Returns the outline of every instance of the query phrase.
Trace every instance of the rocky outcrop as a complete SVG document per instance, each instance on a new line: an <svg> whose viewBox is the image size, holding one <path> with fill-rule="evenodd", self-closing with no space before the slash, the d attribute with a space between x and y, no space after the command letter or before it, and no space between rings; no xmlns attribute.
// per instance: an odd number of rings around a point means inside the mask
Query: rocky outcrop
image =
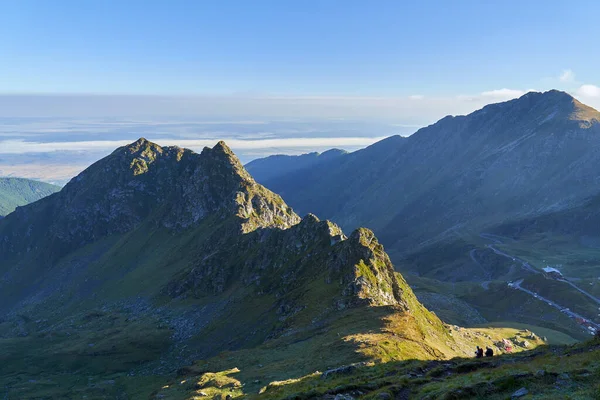
<svg viewBox="0 0 600 400"><path fill-rule="evenodd" d="M405 282L399 282L389 258L371 231L361 228L347 238L338 226L328 221L321 221L310 213L298 224L286 230L260 229L248 235L236 236L216 251L203 251L209 255L198 260L188 273L173 280L165 290L172 297L192 296L203 297L218 294L241 282L259 294L270 294L279 299L279 314L286 315L304 310L314 299L309 296L298 295L294 292L316 280L321 285L328 286L327 295L321 299L324 306L338 311L349 307L393 305L408 308L403 291L410 290ZM232 248L238 249L235 253L230 252Z"/></svg>
<svg viewBox="0 0 600 400"><path fill-rule="evenodd" d="M339 251L334 254L332 262L334 269L342 269L349 265L353 266L352 273L347 273L342 280L345 287L343 293L350 299L343 299L338 304L339 309L359 303L365 303L371 305L401 305L408 307L403 298L403 290L395 275L393 266L388 256L372 231L365 228L360 228L353 232L347 241L340 245Z"/></svg>

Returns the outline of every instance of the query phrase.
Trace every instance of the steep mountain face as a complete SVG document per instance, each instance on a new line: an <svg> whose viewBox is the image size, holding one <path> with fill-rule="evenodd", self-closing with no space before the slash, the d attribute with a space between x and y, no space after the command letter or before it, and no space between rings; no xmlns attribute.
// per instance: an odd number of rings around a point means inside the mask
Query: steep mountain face
<svg viewBox="0 0 600 400"><path fill-rule="evenodd" d="M266 186L280 193L292 206L301 211L309 209L338 223L346 229L362 225L370 227L379 235L394 259L449 236L457 229L468 228L477 231L506 220L536 215L573 206L598 192L600 157L594 149L600 144L600 113L580 103L567 94L559 91L542 93L529 93L518 99L488 106L467 116L447 117L432 125L421 129L398 145L393 137L364 150L347 155L326 169L315 168L264 182Z"/></svg>
<svg viewBox="0 0 600 400"><path fill-rule="evenodd" d="M19 178L0 178L0 219L11 212L17 207L25 205L36 201L60 190L60 187L42 182Z"/></svg>
<svg viewBox="0 0 600 400"><path fill-rule="evenodd" d="M420 304L371 231L360 227L347 238L338 226L309 214L301 220L277 195L255 182L224 142L198 153L175 147L163 147L141 139L90 166L57 193L16 210L0 222L0 339L3 361L0 371L0 386L21 398L66 397L76 392L90 394L118 377L118 384L104 390L114 396L144 397L173 377L176 370L194 360L215 357L226 350L242 353L255 381L258 354L267 359L286 358L286 367L279 367L267 379L291 377L339 362L417 357L440 358L471 353L466 336L452 335L447 327ZM394 351L357 350L388 337ZM53 383L43 387L30 383L42 379ZM91 383L89 376L98 377L98 383Z"/></svg>
<svg viewBox="0 0 600 400"><path fill-rule="evenodd" d="M245 165L247 171L260 182L272 180L303 169L315 166L328 161L335 159L346 154L346 151L338 149L332 149L322 153L314 152L297 156L281 155L274 155L264 158L252 161Z"/></svg>

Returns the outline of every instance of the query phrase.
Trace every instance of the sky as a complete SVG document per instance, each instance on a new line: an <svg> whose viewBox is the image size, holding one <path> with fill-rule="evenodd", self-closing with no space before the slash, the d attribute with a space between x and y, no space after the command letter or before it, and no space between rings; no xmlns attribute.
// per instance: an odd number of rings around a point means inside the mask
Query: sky
<svg viewBox="0 0 600 400"><path fill-rule="evenodd" d="M9 93L53 93L191 95L269 94L274 95L418 96L470 94L505 88L525 90L557 77L563 70L571 70L584 82L595 83L600 55L595 49L600 32L600 3L593 1L516 1L490 2L458 0L453 2L427 0L418 2L374 0L233 1L75 0L3 0L0 4L1 91Z"/></svg>
<svg viewBox="0 0 600 400"><path fill-rule="evenodd" d="M398 134L408 134L447 115L466 114L490 103L512 99L532 90L563 89L587 104L600 109L600 52L596 51L600 30L600 1L484 1L312 0L294 1L72 0L0 0L0 174L19 174L18 167L2 170L3 154L44 149L49 153L72 150L81 144L59 146L55 143L88 142L91 149L104 139L106 147L148 132L170 140L216 140L209 132L231 140L295 140L275 146L266 142L261 156L285 149L318 149L334 144L353 147L362 136L360 147L388 134L396 126ZM131 131L110 129L110 142L101 135L107 131L99 122L107 118L126 125L136 121ZM197 124L222 120L237 123L218 133ZM335 120L363 122L353 131L335 132ZM179 136L155 129L164 126L188 124L184 132L170 126ZM312 137L292 124L312 122ZM247 134L258 122L271 129L258 133ZM258 145L238 142L238 148L245 151ZM353 140L341 140L349 134Z"/></svg>

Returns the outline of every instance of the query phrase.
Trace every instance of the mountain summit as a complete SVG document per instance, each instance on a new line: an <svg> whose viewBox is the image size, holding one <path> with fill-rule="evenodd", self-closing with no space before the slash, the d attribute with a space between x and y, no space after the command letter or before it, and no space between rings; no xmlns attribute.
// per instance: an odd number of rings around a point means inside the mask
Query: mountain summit
<svg viewBox="0 0 600 400"><path fill-rule="evenodd" d="M600 121L600 113L594 109L580 102L566 92L555 90L544 92L530 92L514 100L489 105L467 116L457 118L468 118L475 119L479 116L483 119L489 119L490 115L502 115L504 125L517 122L531 127L548 125L546 126L553 129L572 129L573 127L588 128Z"/></svg>
<svg viewBox="0 0 600 400"><path fill-rule="evenodd" d="M26 249L46 247L43 262L51 262L78 247L115 234L128 232L146 222L174 230L189 228L198 224L209 216L234 219L238 222L240 231L246 232L262 227L286 228L298 222L299 218L279 197L256 183L227 146L221 141L213 149L205 148L201 154L176 147L161 147L142 138L127 146L121 147L105 158L95 163L69 182L60 192L29 207L20 208L7 223L11 223L10 234L15 242L9 245L5 242L0 245L0 249L10 254L20 254Z"/></svg>

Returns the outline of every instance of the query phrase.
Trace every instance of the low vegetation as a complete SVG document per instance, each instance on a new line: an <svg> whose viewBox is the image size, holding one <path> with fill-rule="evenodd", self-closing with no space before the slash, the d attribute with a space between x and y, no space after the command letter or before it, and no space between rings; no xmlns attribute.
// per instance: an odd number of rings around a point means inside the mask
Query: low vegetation
<svg viewBox="0 0 600 400"><path fill-rule="evenodd" d="M0 217L4 216L13 211L16 207L25 205L38 200L60 190L60 187L46 183L27 179L15 178L0 178Z"/></svg>

